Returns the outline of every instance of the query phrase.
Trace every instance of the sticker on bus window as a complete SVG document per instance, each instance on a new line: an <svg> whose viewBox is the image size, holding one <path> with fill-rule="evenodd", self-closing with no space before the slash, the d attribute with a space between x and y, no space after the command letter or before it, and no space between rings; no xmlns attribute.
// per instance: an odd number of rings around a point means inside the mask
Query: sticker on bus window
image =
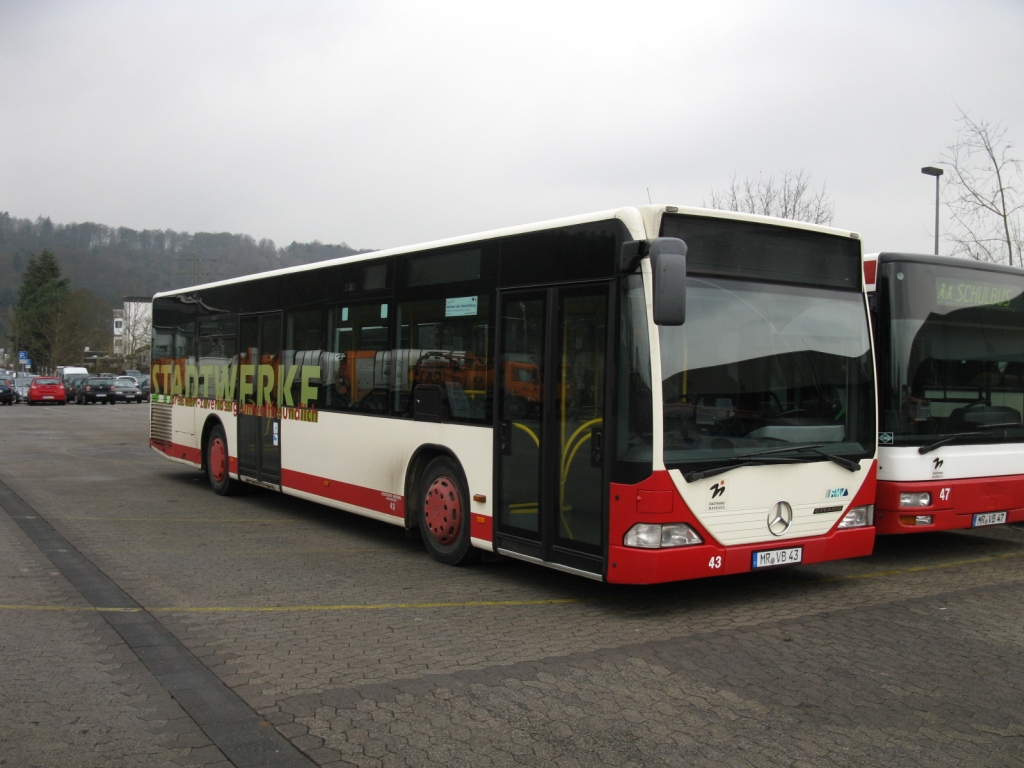
<svg viewBox="0 0 1024 768"><path fill-rule="evenodd" d="M468 297L448 298L446 300L445 317L470 316L474 316L478 314L478 296L470 296Z"/></svg>

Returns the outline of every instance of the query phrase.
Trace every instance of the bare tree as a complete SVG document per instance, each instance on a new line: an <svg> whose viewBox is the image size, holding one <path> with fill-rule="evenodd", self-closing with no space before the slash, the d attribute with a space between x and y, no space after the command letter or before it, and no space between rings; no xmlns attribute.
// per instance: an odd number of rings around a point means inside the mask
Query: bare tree
<svg viewBox="0 0 1024 768"><path fill-rule="evenodd" d="M950 214L952 225L945 238L953 244L952 255L964 256L984 261L1024 265L1024 182L1020 160L1012 155L1013 143L1006 138L1006 127L982 120L974 122L960 107L956 139L941 156L940 164L948 168L948 180L945 186L945 204Z"/></svg>
<svg viewBox="0 0 1024 768"><path fill-rule="evenodd" d="M147 297L125 297L122 316L123 322L120 354L123 354L126 368L137 368L136 358L150 346L152 333L152 303Z"/></svg>
<svg viewBox="0 0 1024 768"><path fill-rule="evenodd" d="M811 187L810 174L801 169L797 172L784 171L778 181L775 176L738 179L734 173L726 189L712 189L709 203L704 203L707 207L809 222L824 225L830 224L834 216L835 202L827 195L825 183L817 191Z"/></svg>

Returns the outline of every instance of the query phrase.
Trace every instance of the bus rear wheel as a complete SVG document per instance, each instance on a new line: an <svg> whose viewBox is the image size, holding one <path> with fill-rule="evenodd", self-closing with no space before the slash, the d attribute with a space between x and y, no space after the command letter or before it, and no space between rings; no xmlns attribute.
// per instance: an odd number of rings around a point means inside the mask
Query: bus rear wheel
<svg viewBox="0 0 1024 768"><path fill-rule="evenodd" d="M448 565L458 565L476 561L479 555L470 543L469 500L468 492L460 470L450 458L442 456L434 459L426 466L420 485L420 516L419 525L422 538L429 553L435 560Z"/></svg>
<svg viewBox="0 0 1024 768"><path fill-rule="evenodd" d="M216 425L211 431L208 437L206 451L206 471L211 486L218 495L226 496L235 495L240 489L240 483L230 477L228 445L225 432L222 426Z"/></svg>

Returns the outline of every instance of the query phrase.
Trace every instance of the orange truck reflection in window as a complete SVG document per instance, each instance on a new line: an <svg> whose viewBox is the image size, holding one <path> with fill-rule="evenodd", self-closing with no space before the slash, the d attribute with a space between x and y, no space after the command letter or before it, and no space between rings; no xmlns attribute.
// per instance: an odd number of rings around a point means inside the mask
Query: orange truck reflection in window
<svg viewBox="0 0 1024 768"><path fill-rule="evenodd" d="M515 419L524 417L533 407L541 403L543 387L540 375L540 368L536 364L513 361L507 361L504 366L504 379L503 383L504 399L502 406L506 418Z"/></svg>
<svg viewBox="0 0 1024 768"><path fill-rule="evenodd" d="M462 355L438 350L424 351L410 369L411 385L440 385L457 384L469 397L484 396L493 383L493 362L471 355Z"/></svg>

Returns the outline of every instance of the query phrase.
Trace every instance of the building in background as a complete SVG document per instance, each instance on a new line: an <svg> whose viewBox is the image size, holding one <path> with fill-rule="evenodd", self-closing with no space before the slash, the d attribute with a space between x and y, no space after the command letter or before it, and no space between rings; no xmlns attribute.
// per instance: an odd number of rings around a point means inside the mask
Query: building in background
<svg viewBox="0 0 1024 768"><path fill-rule="evenodd" d="M152 330L152 301L150 297L124 296L123 307L113 311L113 354L123 359L125 368L134 368L148 370Z"/></svg>

